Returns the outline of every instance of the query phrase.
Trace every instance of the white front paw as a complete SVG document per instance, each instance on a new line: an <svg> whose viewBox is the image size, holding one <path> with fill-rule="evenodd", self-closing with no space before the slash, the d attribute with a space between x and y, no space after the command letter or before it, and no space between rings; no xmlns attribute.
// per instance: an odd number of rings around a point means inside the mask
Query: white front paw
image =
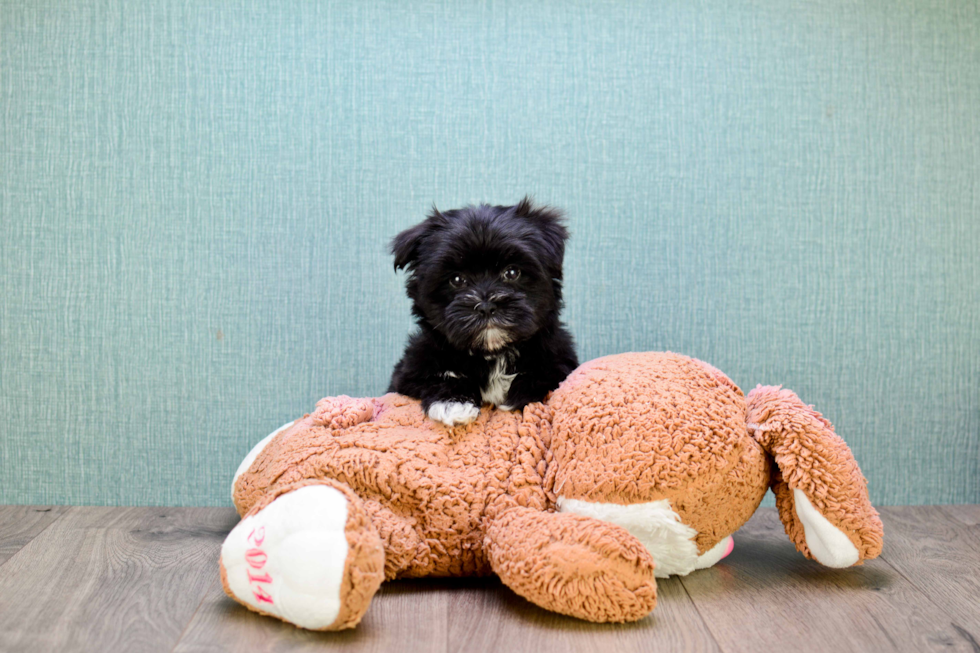
<svg viewBox="0 0 980 653"><path fill-rule="evenodd" d="M444 424L450 427L468 424L476 420L480 413L480 409L472 403L466 402L436 402L431 405L427 412L428 417L433 420Z"/></svg>

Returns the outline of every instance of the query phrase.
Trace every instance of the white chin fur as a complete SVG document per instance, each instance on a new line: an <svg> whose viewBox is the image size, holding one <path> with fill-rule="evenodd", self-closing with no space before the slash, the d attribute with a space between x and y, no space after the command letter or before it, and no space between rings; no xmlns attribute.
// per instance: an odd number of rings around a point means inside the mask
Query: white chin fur
<svg viewBox="0 0 980 653"><path fill-rule="evenodd" d="M495 351L507 345L509 341L508 333L505 331L496 327L488 327L481 333L480 340L483 348L489 351Z"/></svg>
<svg viewBox="0 0 980 653"><path fill-rule="evenodd" d="M430 419L440 422L451 427L457 425L468 424L474 421L479 415L480 411L479 407L467 402L435 402L429 408L427 414Z"/></svg>

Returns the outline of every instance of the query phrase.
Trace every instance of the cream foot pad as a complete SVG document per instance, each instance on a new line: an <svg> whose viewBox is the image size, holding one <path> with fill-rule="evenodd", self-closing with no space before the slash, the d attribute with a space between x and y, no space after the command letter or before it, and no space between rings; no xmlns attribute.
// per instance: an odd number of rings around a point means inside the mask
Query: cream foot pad
<svg viewBox="0 0 980 653"><path fill-rule="evenodd" d="M335 622L341 607L341 588L348 551L345 529L348 513L348 501L341 492L331 487L316 485L301 488L279 497L259 512L241 521L231 532L222 546L221 559L231 591L241 601L261 612L271 614L305 628L322 630Z"/></svg>

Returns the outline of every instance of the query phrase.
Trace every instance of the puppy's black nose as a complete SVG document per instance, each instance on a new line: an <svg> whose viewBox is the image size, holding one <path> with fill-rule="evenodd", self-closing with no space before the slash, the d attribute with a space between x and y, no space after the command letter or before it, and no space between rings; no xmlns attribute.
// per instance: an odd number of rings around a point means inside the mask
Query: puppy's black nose
<svg viewBox="0 0 980 653"><path fill-rule="evenodd" d="M488 318L494 315L496 307L493 303L486 301L481 301L475 305L475 310L483 316L483 317Z"/></svg>

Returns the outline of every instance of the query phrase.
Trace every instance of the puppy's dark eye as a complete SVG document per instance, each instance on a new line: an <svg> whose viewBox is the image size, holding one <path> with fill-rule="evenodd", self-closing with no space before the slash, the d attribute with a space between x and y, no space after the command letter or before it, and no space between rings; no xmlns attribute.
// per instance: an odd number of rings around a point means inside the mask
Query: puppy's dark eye
<svg viewBox="0 0 980 653"><path fill-rule="evenodd" d="M454 288L459 289L466 285L466 278L461 275L457 274L450 278L450 285Z"/></svg>
<svg viewBox="0 0 980 653"><path fill-rule="evenodd" d="M520 278L521 274L521 270L515 266L509 266L503 271L502 276L504 280L509 281L515 281Z"/></svg>

